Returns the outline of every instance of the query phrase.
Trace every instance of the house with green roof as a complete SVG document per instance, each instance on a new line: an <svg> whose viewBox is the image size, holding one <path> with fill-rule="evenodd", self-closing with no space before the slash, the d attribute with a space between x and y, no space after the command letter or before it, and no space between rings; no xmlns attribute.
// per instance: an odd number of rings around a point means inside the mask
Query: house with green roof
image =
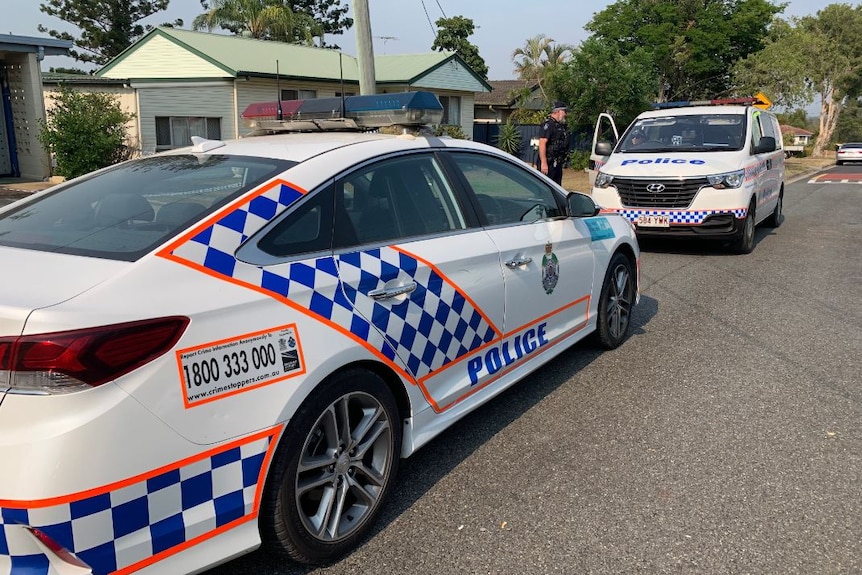
<svg viewBox="0 0 862 575"><path fill-rule="evenodd" d="M95 77L124 83L133 93L137 132L134 136L144 154L188 145L193 135L217 139L238 138L249 131L241 121L241 113L252 102L275 101L277 93L284 100L359 94L359 73L357 59L338 51L241 37L160 27L152 30L97 72ZM472 133L475 92L491 91L490 85L473 71L457 54L449 52L431 52L419 54L374 56L376 93L424 90L435 93L444 105L444 124L459 125L466 134Z"/></svg>

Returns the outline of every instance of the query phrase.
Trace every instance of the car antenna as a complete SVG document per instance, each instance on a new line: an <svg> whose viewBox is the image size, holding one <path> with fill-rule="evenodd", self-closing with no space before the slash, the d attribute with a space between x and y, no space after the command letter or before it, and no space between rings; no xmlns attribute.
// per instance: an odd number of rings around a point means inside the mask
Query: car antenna
<svg viewBox="0 0 862 575"><path fill-rule="evenodd" d="M343 55L340 51L339 54L340 81L341 95L341 112L340 116L343 117L345 116L345 94L344 90L343 67Z"/></svg>
<svg viewBox="0 0 862 575"><path fill-rule="evenodd" d="M281 102L280 86L279 65L279 61L277 58L276 63L276 75L277 97L277 115L276 119L279 121L283 121L283 112Z"/></svg>

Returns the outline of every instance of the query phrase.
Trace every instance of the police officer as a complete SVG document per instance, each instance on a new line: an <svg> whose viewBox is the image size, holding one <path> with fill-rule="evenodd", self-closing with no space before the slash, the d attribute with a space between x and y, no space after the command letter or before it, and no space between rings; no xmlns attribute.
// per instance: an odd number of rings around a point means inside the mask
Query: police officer
<svg viewBox="0 0 862 575"><path fill-rule="evenodd" d="M549 118L543 123L540 137L538 150L539 156L538 167L542 173L548 176L558 184L562 182L563 165L568 154L569 140L568 128L565 121L567 111L567 107L563 102L555 101Z"/></svg>

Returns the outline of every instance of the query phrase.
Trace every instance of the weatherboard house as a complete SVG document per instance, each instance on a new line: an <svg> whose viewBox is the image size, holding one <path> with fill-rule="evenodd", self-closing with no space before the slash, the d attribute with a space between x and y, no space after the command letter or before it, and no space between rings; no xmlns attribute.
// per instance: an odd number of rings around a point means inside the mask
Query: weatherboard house
<svg viewBox="0 0 862 575"><path fill-rule="evenodd" d="M79 89L98 90L110 89L120 97L120 103L137 117L129 131L143 154L189 145L191 136L225 139L240 137L249 132L240 115L252 102L275 101L277 93L284 100L359 94L359 73L356 59L339 51L233 36L159 27L151 31L98 71L87 86ZM468 135L472 130L475 92L490 91L490 86L457 55L449 51L408 55L381 55L375 57L376 91L380 93L425 90L437 95L444 107L443 124L459 125ZM52 89L63 79L55 78Z"/></svg>

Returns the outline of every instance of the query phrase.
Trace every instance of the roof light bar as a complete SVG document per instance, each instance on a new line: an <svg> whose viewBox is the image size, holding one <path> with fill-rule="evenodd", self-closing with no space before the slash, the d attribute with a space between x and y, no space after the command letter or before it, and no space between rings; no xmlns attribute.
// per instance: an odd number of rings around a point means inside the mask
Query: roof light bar
<svg viewBox="0 0 862 575"><path fill-rule="evenodd" d="M436 96L430 92L419 91L397 93L355 96L281 101L282 120L277 119L277 101L250 104L241 115L248 128L272 130L304 130L345 128L362 129L371 129L389 126L418 126L442 122L443 108Z"/></svg>
<svg viewBox="0 0 862 575"><path fill-rule="evenodd" d="M741 97L739 98L715 99L710 100L690 101L658 102L651 105L655 109L662 109L696 106L721 105L749 105L766 104L760 98L754 97Z"/></svg>

